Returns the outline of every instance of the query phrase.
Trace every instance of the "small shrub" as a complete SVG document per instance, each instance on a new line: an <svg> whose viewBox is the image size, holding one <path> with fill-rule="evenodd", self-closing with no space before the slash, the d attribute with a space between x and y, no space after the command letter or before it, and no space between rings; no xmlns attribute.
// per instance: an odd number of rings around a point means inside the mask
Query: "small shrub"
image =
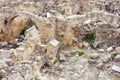
<svg viewBox="0 0 120 80"><path fill-rule="evenodd" d="M115 55L112 53L110 53L110 58L114 59Z"/></svg>
<svg viewBox="0 0 120 80"><path fill-rule="evenodd" d="M9 22L5 19L4 22L5 25Z"/></svg>
<svg viewBox="0 0 120 80"><path fill-rule="evenodd" d="M53 64L56 64L57 62L57 60L55 60L54 59Z"/></svg>
<svg viewBox="0 0 120 80"><path fill-rule="evenodd" d="M31 20L30 19L24 28L23 28L20 34L20 35L24 35L26 30L33 26L33 25L37 25Z"/></svg>
<svg viewBox="0 0 120 80"><path fill-rule="evenodd" d="M27 30L26 26L21 32L20 35L24 35L26 30Z"/></svg>
<svg viewBox="0 0 120 80"><path fill-rule="evenodd" d="M77 51L77 53L80 57L81 56L86 53L83 51Z"/></svg>
<svg viewBox="0 0 120 80"><path fill-rule="evenodd" d="M93 33L85 35L85 37L81 40L88 42L89 43L93 43L95 39L95 35L96 34Z"/></svg>

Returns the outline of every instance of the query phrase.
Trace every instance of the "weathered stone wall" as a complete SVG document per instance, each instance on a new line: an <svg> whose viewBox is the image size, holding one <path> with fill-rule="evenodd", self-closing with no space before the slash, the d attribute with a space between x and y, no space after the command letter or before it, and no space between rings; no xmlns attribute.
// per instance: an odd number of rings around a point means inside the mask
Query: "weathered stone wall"
<svg viewBox="0 0 120 80"><path fill-rule="evenodd" d="M42 42L47 42L52 39L54 39L56 35L61 35L61 38L60 36L56 38L58 39L62 41L64 42L62 43L64 43L68 42L70 44L74 41L70 39L74 39L74 33L76 31L73 31L74 26L75 27L81 27L85 28L85 26L88 27L86 26L87 24L89 28L90 26L93 30L94 28L94 27L89 25L91 22L99 21L106 22L113 26L113 28L115 28L119 27L120 21L119 22L120 18L118 15L116 15L102 11L94 11L87 13L83 15L74 15L66 17L67 18L62 21L53 17L54 18L47 18L37 17L37 15L35 15L32 13L30 13L22 11L18 11L17 14L18 15L23 15L29 18L33 21L34 21L38 28L41 33L41 36ZM18 31L15 32L19 33ZM57 16L58 15L54 16L57 17ZM71 37L69 36L70 34L71 36ZM65 40L66 42L63 41ZM71 41L66 41L69 40ZM12 27L11 28L12 30Z"/></svg>

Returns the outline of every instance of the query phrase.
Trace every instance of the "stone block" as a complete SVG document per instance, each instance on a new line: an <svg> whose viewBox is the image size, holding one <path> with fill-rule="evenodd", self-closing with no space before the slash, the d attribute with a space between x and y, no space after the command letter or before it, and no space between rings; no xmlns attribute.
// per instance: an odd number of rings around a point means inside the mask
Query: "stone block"
<svg viewBox="0 0 120 80"><path fill-rule="evenodd" d="M60 54L60 61L66 61L65 55L64 54Z"/></svg>
<svg viewBox="0 0 120 80"><path fill-rule="evenodd" d="M112 68L112 70L119 72L120 72L120 67L118 66L113 65Z"/></svg>
<svg viewBox="0 0 120 80"><path fill-rule="evenodd" d="M25 39L30 39L35 41L40 40L40 36L39 31L35 28L37 27L33 26L32 27L26 30L25 35Z"/></svg>
<svg viewBox="0 0 120 80"><path fill-rule="evenodd" d="M46 59L49 61L51 61L52 59L52 61L56 60L57 53L60 46L59 43L60 45L59 41L58 41L55 39L54 39L50 41L49 42L46 47L47 47Z"/></svg>

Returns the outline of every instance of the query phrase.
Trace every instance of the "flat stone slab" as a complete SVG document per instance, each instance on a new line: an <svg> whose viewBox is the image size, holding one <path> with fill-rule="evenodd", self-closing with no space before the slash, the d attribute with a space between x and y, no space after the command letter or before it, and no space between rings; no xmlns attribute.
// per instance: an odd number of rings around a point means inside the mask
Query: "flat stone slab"
<svg viewBox="0 0 120 80"><path fill-rule="evenodd" d="M119 72L120 72L120 67L118 66L113 65L112 68L112 70Z"/></svg>

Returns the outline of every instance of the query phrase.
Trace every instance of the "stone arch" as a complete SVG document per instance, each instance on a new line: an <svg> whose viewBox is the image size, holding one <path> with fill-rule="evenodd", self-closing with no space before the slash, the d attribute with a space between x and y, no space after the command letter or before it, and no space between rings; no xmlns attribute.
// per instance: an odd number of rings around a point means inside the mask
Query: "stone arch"
<svg viewBox="0 0 120 80"><path fill-rule="evenodd" d="M18 11L14 13L13 13L11 17L9 17L8 21L9 23L15 18L19 16L24 16L30 19L34 22L35 22L36 25L39 26L38 22L39 23L40 23L40 19L35 15L33 13L22 11Z"/></svg>
<svg viewBox="0 0 120 80"><path fill-rule="evenodd" d="M55 25L54 24L55 24L55 19L52 18L50 19L50 18L48 19L48 18L43 18L36 15L34 13L31 13L31 12L26 12L26 11L18 11L14 13L15 14L15 17L17 15L18 16L22 15L22 16L26 16L27 18L30 18L35 23L37 28L40 32L41 33L41 41L43 41L43 42L45 41L46 42L49 40L53 39L55 37ZM12 18L10 20L12 20ZM13 17L13 18L15 18Z"/></svg>

